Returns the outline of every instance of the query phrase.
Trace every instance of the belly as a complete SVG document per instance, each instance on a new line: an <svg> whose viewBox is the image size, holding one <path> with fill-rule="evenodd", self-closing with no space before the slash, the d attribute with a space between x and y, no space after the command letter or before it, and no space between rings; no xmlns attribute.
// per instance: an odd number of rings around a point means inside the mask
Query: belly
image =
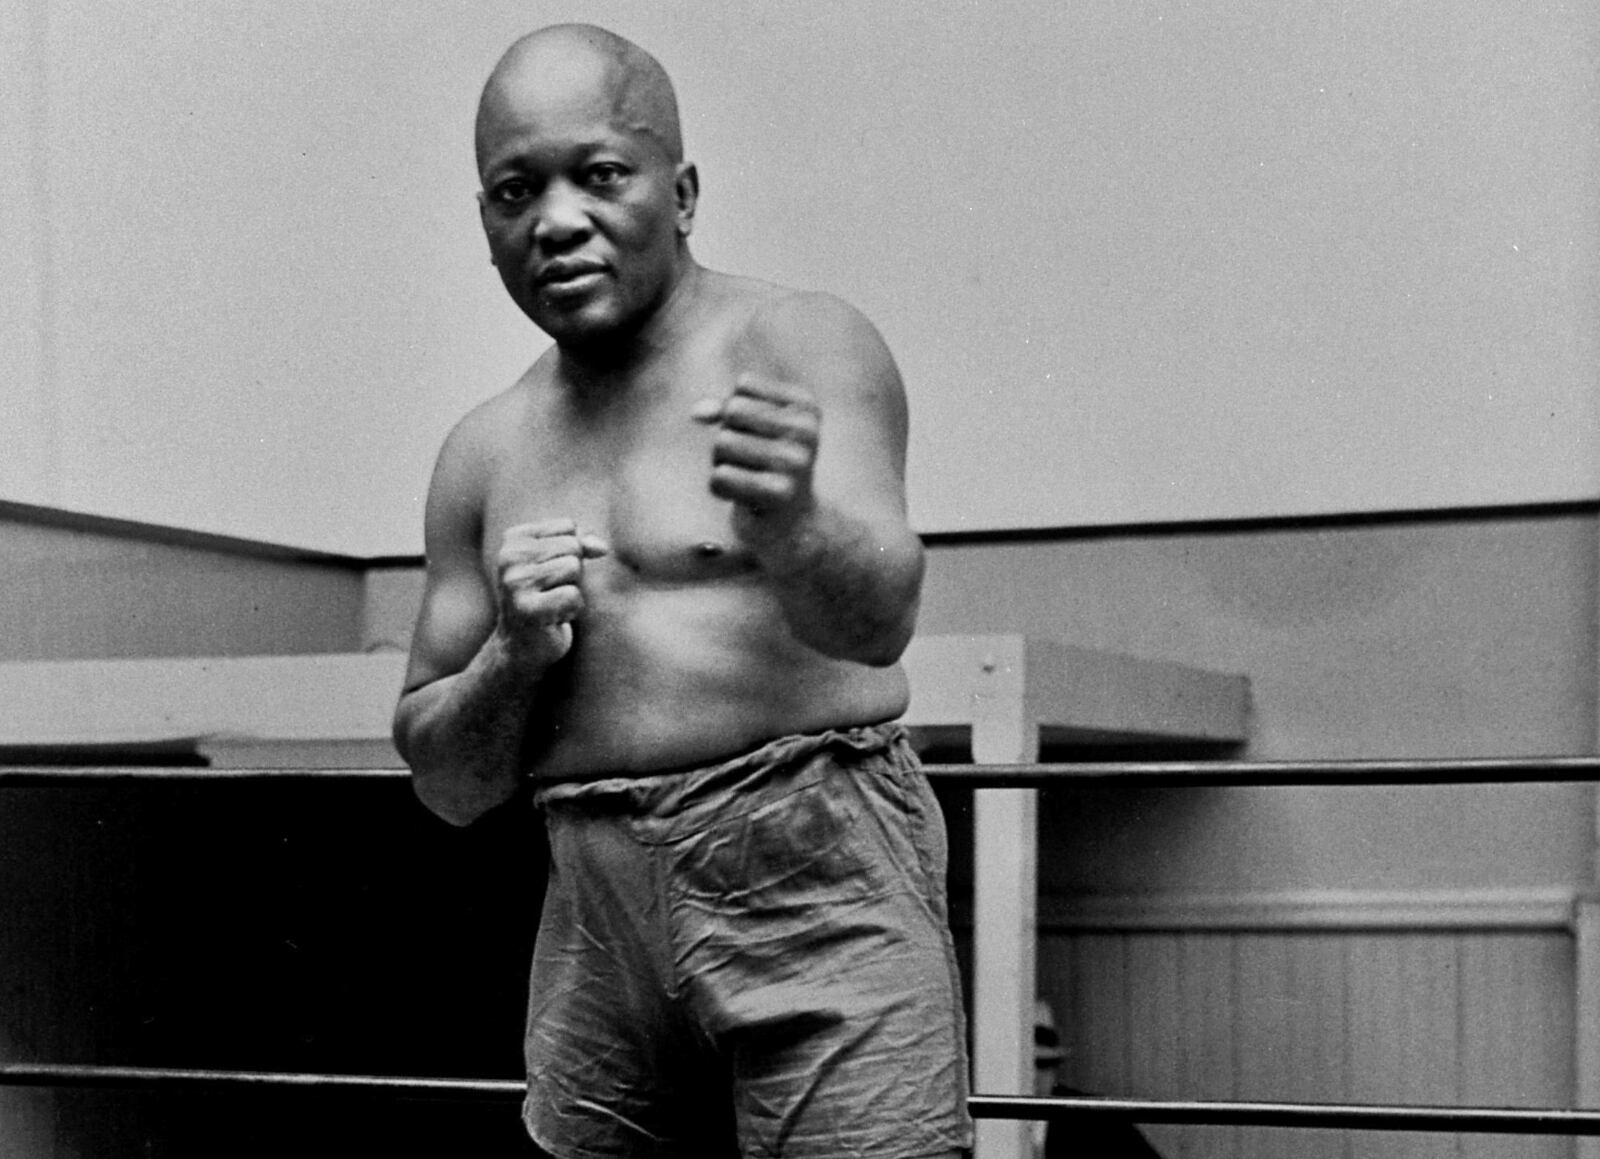
<svg viewBox="0 0 1600 1159"><path fill-rule="evenodd" d="M651 773L706 764L741 753L776 737L879 722L902 715L909 699L905 675L899 667L875 668L824 657L792 639L775 599L753 579L736 579L719 582L645 586L593 602L576 633L574 650L565 665L550 677L540 710L528 726L525 759L529 774L542 780Z"/></svg>

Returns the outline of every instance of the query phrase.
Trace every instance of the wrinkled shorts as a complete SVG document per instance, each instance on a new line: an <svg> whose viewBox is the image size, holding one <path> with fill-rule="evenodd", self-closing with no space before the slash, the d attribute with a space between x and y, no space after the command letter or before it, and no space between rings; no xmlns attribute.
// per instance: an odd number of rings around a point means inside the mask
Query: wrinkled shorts
<svg viewBox="0 0 1600 1159"><path fill-rule="evenodd" d="M657 1159L921 1157L971 1146L964 1021L945 898L946 844L940 810L900 726L886 725L780 739L735 760L683 773L554 785L536 794L550 832L552 870L532 968L526 1046L529 1088L523 1115L532 1138L559 1159L624 1156Z"/></svg>

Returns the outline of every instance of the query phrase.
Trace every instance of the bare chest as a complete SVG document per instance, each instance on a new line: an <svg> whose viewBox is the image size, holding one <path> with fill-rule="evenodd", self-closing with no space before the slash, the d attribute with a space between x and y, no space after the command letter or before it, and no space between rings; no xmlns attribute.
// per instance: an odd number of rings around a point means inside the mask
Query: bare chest
<svg viewBox="0 0 1600 1159"><path fill-rule="evenodd" d="M730 505L710 494L712 430L689 416L696 398L725 394L731 387L732 372L721 358L706 356L671 366L668 373L634 384L637 393L589 413L553 405L537 408L527 429L517 434L491 474L484 524L484 555L492 560L507 528L550 518L571 518L583 533L598 535L608 543L611 555L594 570L617 583L628 577L672 583L716 578L750 570L754 563L733 539Z"/></svg>

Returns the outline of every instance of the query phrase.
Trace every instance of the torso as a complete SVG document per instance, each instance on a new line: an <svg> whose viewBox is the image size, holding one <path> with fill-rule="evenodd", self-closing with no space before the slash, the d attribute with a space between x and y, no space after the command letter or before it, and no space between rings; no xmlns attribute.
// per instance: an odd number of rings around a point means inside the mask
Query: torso
<svg viewBox="0 0 1600 1159"><path fill-rule="evenodd" d="M712 430L689 417L695 400L726 395L737 372L737 336L753 311L781 289L715 274L701 293L689 339L660 353L625 379L582 397L561 380L553 349L514 388L494 402L498 444L486 474L482 545L487 577L507 527L561 515L608 542L610 555L584 563L585 614L576 622L573 652L545 677L537 718L528 722L523 756L530 775L549 780L648 773L714 762L780 736L883 721L903 713L909 695L900 667L876 668L827 658L793 639L765 575L731 530L730 505L709 494Z"/></svg>

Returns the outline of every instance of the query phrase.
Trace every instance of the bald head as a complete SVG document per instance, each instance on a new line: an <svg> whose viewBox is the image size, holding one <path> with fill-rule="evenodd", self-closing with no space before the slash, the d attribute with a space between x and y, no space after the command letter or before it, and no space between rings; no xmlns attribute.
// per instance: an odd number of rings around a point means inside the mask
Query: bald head
<svg viewBox="0 0 1600 1159"><path fill-rule="evenodd" d="M517 40L500 59L486 83L478 108L475 137L481 167L486 129L507 105L530 93L605 93L616 128L653 138L672 163L682 162L683 151L676 97L669 77L656 59L632 42L594 25L564 24L542 28Z"/></svg>

